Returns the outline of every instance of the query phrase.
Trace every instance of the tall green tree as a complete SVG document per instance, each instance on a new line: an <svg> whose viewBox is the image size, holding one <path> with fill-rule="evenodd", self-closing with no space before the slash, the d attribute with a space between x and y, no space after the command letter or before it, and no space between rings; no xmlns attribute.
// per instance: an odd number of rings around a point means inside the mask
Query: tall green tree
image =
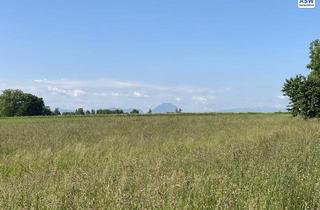
<svg viewBox="0 0 320 210"><path fill-rule="evenodd" d="M3 91L3 92L0 96L0 115L5 117L20 116L46 115L50 114L51 113L50 108L46 107L44 103L43 99L31 94L27 93L25 93L20 90L19 90L8 89Z"/></svg>
<svg viewBox="0 0 320 210"><path fill-rule="evenodd" d="M320 117L320 40L316 40L310 43L309 51L310 49L309 55L310 61L306 67L310 70L310 74L306 76L298 75L286 80L282 90L284 95L288 96L290 100L289 104L288 109L292 114L294 116L300 115L306 118L316 117Z"/></svg>

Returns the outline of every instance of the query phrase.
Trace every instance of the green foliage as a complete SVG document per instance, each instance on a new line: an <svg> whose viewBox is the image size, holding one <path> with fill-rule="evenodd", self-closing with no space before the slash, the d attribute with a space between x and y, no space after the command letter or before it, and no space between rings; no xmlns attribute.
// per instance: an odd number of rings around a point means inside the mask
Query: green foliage
<svg viewBox="0 0 320 210"><path fill-rule="evenodd" d="M310 44L309 51L310 51L309 53L310 63L306 67L312 71L319 73L320 71L320 40L318 39L314 41Z"/></svg>
<svg viewBox="0 0 320 210"><path fill-rule="evenodd" d="M45 106L43 99L31 94L22 92L21 90L16 90L8 89L3 91L3 92L0 96L0 115L4 117L23 116L46 115L51 115L51 111L50 108Z"/></svg>
<svg viewBox="0 0 320 210"><path fill-rule="evenodd" d="M45 106L43 110L43 115L53 115L53 113L50 108L49 106Z"/></svg>
<svg viewBox="0 0 320 210"><path fill-rule="evenodd" d="M135 109L134 109L129 113L134 114L139 114L140 113L139 110Z"/></svg>
<svg viewBox="0 0 320 210"><path fill-rule="evenodd" d="M288 109L292 114L294 116L300 115L306 118L320 117L320 41L315 39L310 45L310 52L309 59L310 57L310 62L307 66L308 69L310 69L310 73L307 77L300 75L291 78L286 80L282 90L284 94L289 97L290 101Z"/></svg>
<svg viewBox="0 0 320 210"><path fill-rule="evenodd" d="M76 113L74 112L63 112L62 115L76 115Z"/></svg>
<svg viewBox="0 0 320 210"><path fill-rule="evenodd" d="M59 108L55 108L55 109L53 113L55 115L61 115L61 111L60 113Z"/></svg>
<svg viewBox="0 0 320 210"><path fill-rule="evenodd" d="M75 110L75 114L78 115L84 115L85 113L83 108L79 108Z"/></svg>
<svg viewBox="0 0 320 210"><path fill-rule="evenodd" d="M96 112L96 114L122 114L124 113L123 110L119 109L112 110L108 109L98 109Z"/></svg>

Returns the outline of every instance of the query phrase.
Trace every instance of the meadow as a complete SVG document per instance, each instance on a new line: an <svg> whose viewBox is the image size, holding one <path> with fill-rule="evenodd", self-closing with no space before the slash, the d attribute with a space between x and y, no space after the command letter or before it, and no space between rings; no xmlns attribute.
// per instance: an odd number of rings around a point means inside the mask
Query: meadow
<svg viewBox="0 0 320 210"><path fill-rule="evenodd" d="M129 116L125 115L113 116L78 117L8 118L0 119L0 209L262 209L320 209L320 121L294 118L287 114L235 114L173 115Z"/></svg>

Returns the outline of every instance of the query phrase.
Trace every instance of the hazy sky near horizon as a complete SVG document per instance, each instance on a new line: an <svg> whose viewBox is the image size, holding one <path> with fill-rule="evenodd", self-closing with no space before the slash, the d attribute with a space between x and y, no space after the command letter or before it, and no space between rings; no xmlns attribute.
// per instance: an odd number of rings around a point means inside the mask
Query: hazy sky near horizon
<svg viewBox="0 0 320 210"><path fill-rule="evenodd" d="M91 108L114 107L125 108L134 107L144 109L155 106L162 102L171 102L187 111L214 111L238 108L255 108L284 110L288 102L281 94L281 88L285 79L296 74L307 74L305 66L308 62L308 48L311 41L320 37L320 9L297 9L297 0L271 1L159 0L93 0L89 1L79 0L38 0L20 1L16 0L0 1L0 89L17 88L42 96L49 106L70 109L78 107Z"/></svg>

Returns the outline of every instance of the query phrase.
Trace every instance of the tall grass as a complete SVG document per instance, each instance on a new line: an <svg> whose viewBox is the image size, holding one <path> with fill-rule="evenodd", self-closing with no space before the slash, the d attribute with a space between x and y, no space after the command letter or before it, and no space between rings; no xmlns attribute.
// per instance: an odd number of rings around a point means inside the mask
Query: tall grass
<svg viewBox="0 0 320 210"><path fill-rule="evenodd" d="M51 118L21 118L0 120L0 209L16 208L21 209L37 208L46 209L152 209L156 208L169 209L212 209L216 208L229 209L258 209L262 208L275 209L289 209L320 208L320 124L318 120L307 120L293 118L287 115L234 114L230 115L172 115L143 117L138 116L85 117Z"/></svg>

